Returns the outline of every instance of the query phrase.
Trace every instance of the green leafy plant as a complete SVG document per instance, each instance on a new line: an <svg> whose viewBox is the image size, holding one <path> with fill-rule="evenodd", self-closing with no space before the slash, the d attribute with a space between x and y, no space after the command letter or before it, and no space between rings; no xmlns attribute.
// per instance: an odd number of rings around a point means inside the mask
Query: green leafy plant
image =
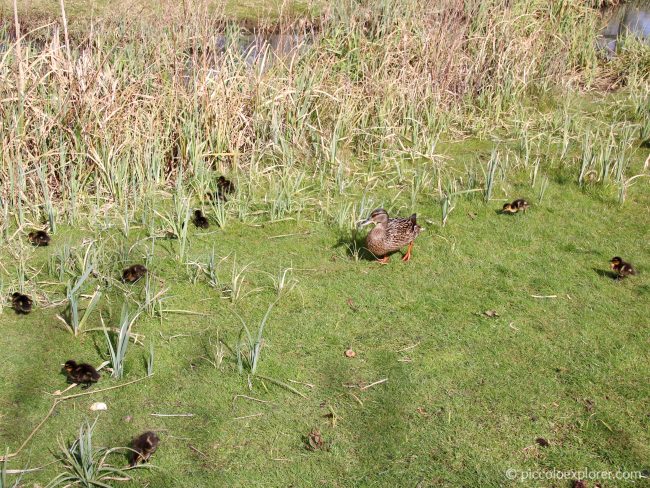
<svg viewBox="0 0 650 488"><path fill-rule="evenodd" d="M73 283L69 281L66 290L66 297L68 302L67 315L67 320L63 321L74 336L78 336L83 330L84 325L99 301L102 295L100 285L95 289L86 308L80 318L79 307L81 295L81 288L92 272L94 267L89 264L83 274Z"/></svg>
<svg viewBox="0 0 650 488"><path fill-rule="evenodd" d="M240 373L247 371L252 375L256 374L257 369L261 355L261 351L263 346L263 335L265 326L275 303L274 301L269 306L264 316L258 326L257 333L253 336L249 328L241 316L237 315L242 324L235 350L237 361L237 366Z"/></svg>
<svg viewBox="0 0 650 488"><path fill-rule="evenodd" d="M70 444L65 443L62 439L59 439L59 454L58 459L64 470L48 483L47 488L65 487L102 488L111 488L114 481L127 481L131 478L125 473L129 470L149 467L143 464L127 468L119 468L108 463L107 459L112 453L130 451L127 447L105 448L98 448L94 446L93 441L94 430L97 422L97 418L91 425L86 419L80 427L77 438Z"/></svg>
<svg viewBox="0 0 650 488"><path fill-rule="evenodd" d="M116 378L122 378L124 373L124 365L130 337L130 330L132 325L140 314L140 310L131 318L129 313L127 304L124 303L122 309L119 329L115 334L115 345L111 339L111 335L106 327L103 328L109 353L112 370L112 376ZM153 365L153 360L151 364Z"/></svg>

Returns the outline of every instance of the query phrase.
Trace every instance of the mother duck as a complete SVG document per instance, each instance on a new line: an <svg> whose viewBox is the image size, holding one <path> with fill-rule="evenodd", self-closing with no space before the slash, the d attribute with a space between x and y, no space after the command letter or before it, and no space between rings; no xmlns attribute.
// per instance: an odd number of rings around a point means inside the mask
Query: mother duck
<svg viewBox="0 0 650 488"><path fill-rule="evenodd" d="M412 214L408 219L404 218L389 218L388 212L380 208L373 211L368 219L367 219L359 225L364 226L372 223L376 224L367 236L366 241L366 248L377 258L380 263L385 264L389 262L389 254L398 251L403 247L408 245L408 249L402 260L407 263L410 259L414 240L419 235L421 228L416 222L416 214Z"/></svg>

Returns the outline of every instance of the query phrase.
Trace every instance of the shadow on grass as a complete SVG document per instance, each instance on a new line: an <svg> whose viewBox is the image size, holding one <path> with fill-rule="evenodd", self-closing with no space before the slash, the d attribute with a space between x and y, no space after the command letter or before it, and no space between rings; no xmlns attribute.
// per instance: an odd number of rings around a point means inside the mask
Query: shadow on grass
<svg viewBox="0 0 650 488"><path fill-rule="evenodd" d="M365 236L360 236L357 230L355 229L348 231L341 231L339 234L338 240L333 247L334 249L344 247L346 251L347 256L356 260L375 261L376 257L365 247Z"/></svg>
<svg viewBox="0 0 650 488"><path fill-rule="evenodd" d="M619 278L617 274L609 270L607 270L596 268L592 268L592 270L602 277L606 277L611 279L614 280L618 280L618 277Z"/></svg>

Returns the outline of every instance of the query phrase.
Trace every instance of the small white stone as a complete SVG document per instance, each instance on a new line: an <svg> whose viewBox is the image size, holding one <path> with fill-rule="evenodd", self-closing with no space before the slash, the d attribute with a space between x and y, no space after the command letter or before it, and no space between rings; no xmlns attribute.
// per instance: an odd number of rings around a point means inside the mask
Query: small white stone
<svg viewBox="0 0 650 488"><path fill-rule="evenodd" d="M95 411L103 410L107 410L107 406L105 403L101 402L96 402L91 405L90 410Z"/></svg>

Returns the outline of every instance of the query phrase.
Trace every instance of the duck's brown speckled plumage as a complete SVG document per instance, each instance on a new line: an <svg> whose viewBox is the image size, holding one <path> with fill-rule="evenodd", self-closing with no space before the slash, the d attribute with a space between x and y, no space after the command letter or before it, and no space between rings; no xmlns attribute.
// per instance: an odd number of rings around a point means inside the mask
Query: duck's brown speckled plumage
<svg viewBox="0 0 650 488"><path fill-rule="evenodd" d="M123 270L122 277L122 281L126 283L134 283L147 274L147 269L144 265L136 264L138 265L133 265Z"/></svg>
<svg viewBox="0 0 650 488"><path fill-rule="evenodd" d="M623 261L620 257L616 256L610 260L610 266L612 270L617 274L617 278L621 279L627 276L633 275L637 274L634 268L630 263Z"/></svg>
<svg viewBox="0 0 650 488"><path fill-rule="evenodd" d="M141 462L147 462L151 456L157 449L160 440L157 434L151 431L147 431L140 435L140 436L133 440L131 446L133 450L131 457L131 466L134 466Z"/></svg>
<svg viewBox="0 0 650 488"><path fill-rule="evenodd" d="M98 381L100 379L100 375L94 367L85 363L78 364L73 360L69 360L64 364L64 368L70 380L75 383L87 386Z"/></svg>
<svg viewBox="0 0 650 488"><path fill-rule="evenodd" d="M522 199L516 199L512 203L508 203L504 204L503 209L502 207L501 213L508 214L513 214L523 210L524 214L530 205L526 200Z"/></svg>
<svg viewBox="0 0 650 488"><path fill-rule="evenodd" d="M33 246L39 247L48 246L51 239L49 235L48 235L46 231L40 230L42 231L33 231L28 234L28 238Z"/></svg>
<svg viewBox="0 0 650 488"><path fill-rule="evenodd" d="M32 299L27 295L16 292L11 295L12 307L18 314L26 314L31 312L33 304Z"/></svg>
<svg viewBox="0 0 650 488"><path fill-rule="evenodd" d="M209 222L200 209L196 209L194 213L194 223L198 228L202 228L205 229L209 228Z"/></svg>
<svg viewBox="0 0 650 488"><path fill-rule="evenodd" d="M410 252L413 241L417 238L422 228L416 223L416 214L411 215L409 218L390 218L385 210L381 209L376 209L364 223L376 223L375 227L371 230L366 239L366 246L369 251L378 258L385 260L388 254L395 252L408 245L409 249L405 256L405 260L410 259Z"/></svg>

